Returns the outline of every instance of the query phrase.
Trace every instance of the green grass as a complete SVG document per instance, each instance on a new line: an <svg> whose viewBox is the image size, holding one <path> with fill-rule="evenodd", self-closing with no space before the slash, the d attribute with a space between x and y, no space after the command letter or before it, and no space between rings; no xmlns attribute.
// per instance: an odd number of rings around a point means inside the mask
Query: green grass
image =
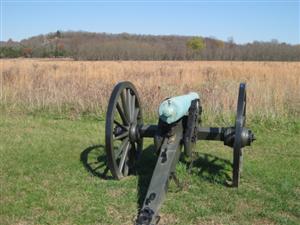
<svg viewBox="0 0 300 225"><path fill-rule="evenodd" d="M0 223L4 225L9 224L113 224L133 224L137 211L147 187L156 158L152 152L152 139L146 140L142 160L138 166L137 175L128 177L121 181L101 178L102 166L105 159L103 147L104 143L104 120L80 119L73 120L50 116L16 115L3 113L0 118L1 194ZM271 120L263 124L259 124L253 120L249 125L257 136L257 140L252 147L247 148L244 159L244 171L239 190L225 186L225 182L231 177L231 162L232 151L221 143L211 142L198 142L197 148L198 156L190 175L187 171L185 163L179 163L177 168L178 176L184 186L183 190L178 191L175 185L171 183L169 192L161 210L162 224L231 224L300 224L300 120L275 122Z"/></svg>

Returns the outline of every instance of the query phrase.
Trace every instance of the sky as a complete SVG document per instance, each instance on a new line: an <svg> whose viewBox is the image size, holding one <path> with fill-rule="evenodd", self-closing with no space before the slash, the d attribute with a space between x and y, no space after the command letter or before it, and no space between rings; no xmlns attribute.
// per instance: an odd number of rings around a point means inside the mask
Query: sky
<svg viewBox="0 0 300 225"><path fill-rule="evenodd" d="M1 0L1 32L0 39L5 41L11 38L18 41L22 39L59 30L66 31L82 31L116 33L123 33L166 35L170 34L181 35L192 35L217 38L225 41L232 36L236 43L246 43L256 41L269 41L273 39L292 44L300 44L300 0L185 0L113 0L109 1L101 0L18 0Z"/></svg>

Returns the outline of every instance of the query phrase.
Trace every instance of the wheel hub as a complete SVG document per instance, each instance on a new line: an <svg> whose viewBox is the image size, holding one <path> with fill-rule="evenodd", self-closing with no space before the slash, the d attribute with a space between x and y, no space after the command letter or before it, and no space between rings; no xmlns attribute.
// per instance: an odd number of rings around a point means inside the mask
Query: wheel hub
<svg viewBox="0 0 300 225"><path fill-rule="evenodd" d="M138 127L136 123L132 123L131 125L130 123L129 132L129 139L132 141L136 141L139 137Z"/></svg>
<svg viewBox="0 0 300 225"><path fill-rule="evenodd" d="M241 147L250 146L251 144L255 139L255 137L252 131L244 127L242 128L241 137L241 145L242 143Z"/></svg>
<svg viewBox="0 0 300 225"><path fill-rule="evenodd" d="M256 140L256 139L252 131L244 127L243 126L241 133L240 132L241 147L250 146L253 141ZM232 147L234 146L234 142L237 134L236 135L236 131L234 127L229 127L231 128L227 128L224 133L224 144L228 146Z"/></svg>

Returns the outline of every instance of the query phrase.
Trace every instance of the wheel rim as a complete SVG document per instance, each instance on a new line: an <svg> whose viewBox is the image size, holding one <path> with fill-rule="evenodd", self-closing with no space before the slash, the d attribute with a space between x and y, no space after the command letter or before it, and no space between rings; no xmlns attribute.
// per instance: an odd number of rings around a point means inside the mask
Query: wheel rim
<svg viewBox="0 0 300 225"><path fill-rule="evenodd" d="M244 126L245 128L246 120L246 85L245 83L241 83L239 89L238 101L237 106L237 113L235 125L235 136L233 148L233 178L232 185L233 187L237 187L239 186L240 178L242 170L243 157L242 142L242 133Z"/></svg>
<svg viewBox="0 0 300 225"><path fill-rule="evenodd" d="M105 146L108 161L108 166L112 174L116 179L120 179L128 175L134 169L136 160L140 154L141 150L142 150L143 140L139 135L138 129L143 123L142 113L140 101L136 90L132 83L128 82L122 82L117 84L114 88L109 101L107 114L106 115Z"/></svg>

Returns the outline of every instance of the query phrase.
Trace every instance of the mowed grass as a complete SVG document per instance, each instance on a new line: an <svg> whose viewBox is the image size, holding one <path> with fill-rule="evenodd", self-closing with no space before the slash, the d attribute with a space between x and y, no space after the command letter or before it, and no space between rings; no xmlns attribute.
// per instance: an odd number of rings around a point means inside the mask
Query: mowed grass
<svg viewBox="0 0 300 225"><path fill-rule="evenodd" d="M0 118L1 186L1 209L0 220L2 225L53 224L132 224L137 214L138 208L141 203L155 163L155 156L152 151L152 140L148 139L145 143L142 158L137 170L137 175L129 177L119 181L101 178L101 171L105 162L104 149L104 120L81 119L71 120L51 116L9 115L3 113ZM231 162L232 151L221 143L211 142L198 142L197 148L198 156L190 174L183 162L179 163L177 169L179 179L183 185L183 189L179 190L172 182L161 212L161 224L264 224L300 224L300 119L276 123L271 121L262 125L254 122L248 124L256 134L257 138L252 147L247 148L244 158L244 171L239 190L225 186L226 181L231 178Z"/></svg>

